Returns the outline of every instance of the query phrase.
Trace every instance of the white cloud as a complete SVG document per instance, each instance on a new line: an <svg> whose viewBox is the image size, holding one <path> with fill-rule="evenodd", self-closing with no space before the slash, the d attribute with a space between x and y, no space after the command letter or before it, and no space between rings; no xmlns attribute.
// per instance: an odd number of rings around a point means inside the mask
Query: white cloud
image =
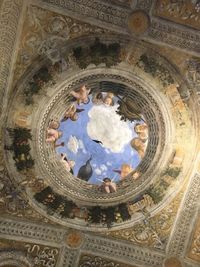
<svg viewBox="0 0 200 267"><path fill-rule="evenodd" d="M108 154L110 154L109 148L108 150L106 147L105 152Z"/></svg>
<svg viewBox="0 0 200 267"><path fill-rule="evenodd" d="M87 154L87 152L84 145L83 141L81 139L77 139L76 137L71 135L69 138L69 140L67 144L68 149L75 154L77 154L77 153L79 149L85 154Z"/></svg>
<svg viewBox="0 0 200 267"><path fill-rule="evenodd" d="M108 166L112 166L112 163L108 161L106 164Z"/></svg>
<svg viewBox="0 0 200 267"><path fill-rule="evenodd" d="M101 175L102 173L102 171L98 168L97 167L94 171L97 175Z"/></svg>
<svg viewBox="0 0 200 267"><path fill-rule="evenodd" d="M86 154L87 154L87 152L85 148L85 146L82 140L80 138L78 141L79 145L79 149L82 150L83 153Z"/></svg>
<svg viewBox="0 0 200 267"><path fill-rule="evenodd" d="M103 164L100 166L101 171L102 170L103 171L107 171L107 166Z"/></svg>
<svg viewBox="0 0 200 267"><path fill-rule="evenodd" d="M124 146L131 141L132 137L132 130L131 130L126 122L120 120L120 116L116 114L116 106L109 106L109 107L102 105L98 105L100 106L93 106L89 112L88 115L90 119L87 126L87 132L91 139L100 141L103 143L103 147L109 151L110 150L115 153L119 153L123 151Z"/></svg>
<svg viewBox="0 0 200 267"><path fill-rule="evenodd" d="M68 149L75 154L77 154L79 147L79 143L76 137L71 135L67 144Z"/></svg>

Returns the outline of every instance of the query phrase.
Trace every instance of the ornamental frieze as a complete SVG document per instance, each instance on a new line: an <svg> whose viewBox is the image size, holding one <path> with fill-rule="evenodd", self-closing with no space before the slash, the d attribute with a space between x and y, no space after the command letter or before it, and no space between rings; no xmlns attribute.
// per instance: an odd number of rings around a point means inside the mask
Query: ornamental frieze
<svg viewBox="0 0 200 267"><path fill-rule="evenodd" d="M0 262L4 261L2 251L4 251L4 253L8 252L12 250L12 252L16 253L16 257L14 253L13 256L12 260L18 262L17 257L17 255L24 255L24 258L30 259L31 267L55 267L58 259L59 253L59 249L54 247L45 246L40 244L34 243L33 244L24 242L8 240L4 239L0 239L0 251L1 249L0 256ZM11 261L11 257L8 256L7 260L9 263L9 257ZM20 259L19 262L20 264Z"/></svg>
<svg viewBox="0 0 200 267"><path fill-rule="evenodd" d="M186 25L197 29L200 29L199 24L200 26L200 3L197 2L199 1L193 1L191 0L183 2L176 0L175 1L169 0L158 0L156 4L154 13L156 16L164 18L180 24Z"/></svg>
<svg viewBox="0 0 200 267"><path fill-rule="evenodd" d="M82 254L80 257L78 266L81 267L91 266L106 267L135 267L132 265L130 265L126 263L121 263L114 260L110 260L99 256L91 255L86 255Z"/></svg>
<svg viewBox="0 0 200 267"><path fill-rule="evenodd" d="M176 218L178 209L179 209L180 205L183 195L184 189L182 189L178 195L173 200L169 205L156 215L151 217L151 215L144 207L143 214L143 222L135 224L134 227L129 228L118 231L113 231L105 234L106 236L118 239L123 239L136 244L148 247L156 248L160 250L165 250L171 231L173 227L175 218ZM139 203L136 204L139 205Z"/></svg>
<svg viewBox="0 0 200 267"><path fill-rule="evenodd" d="M34 5L27 6L27 10L21 36L21 41L19 45L19 49L15 72L15 79L19 79L24 72L36 57L43 57L47 58L54 63L60 60L61 55L58 48L64 44L70 39L74 39L81 36L86 36L92 33L103 34L109 32L101 27L97 27L91 24L87 24L75 19L49 11Z"/></svg>
<svg viewBox="0 0 200 267"><path fill-rule="evenodd" d="M190 250L188 256L190 258L196 261L199 261L200 263L200 218L198 218L194 229L192 241L190 248Z"/></svg>

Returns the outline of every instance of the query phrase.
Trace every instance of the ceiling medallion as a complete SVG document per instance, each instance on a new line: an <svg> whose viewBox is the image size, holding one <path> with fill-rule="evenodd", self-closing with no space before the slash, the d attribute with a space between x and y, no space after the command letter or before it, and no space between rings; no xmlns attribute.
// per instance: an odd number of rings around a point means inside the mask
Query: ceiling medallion
<svg viewBox="0 0 200 267"><path fill-rule="evenodd" d="M172 73L158 57L153 57L145 52L138 57L135 67L127 70L127 65L119 64L122 47L118 43L105 44L97 38L89 47L77 47L73 50L74 59L73 67L70 71L67 58L55 64L44 64L38 67L21 87L13 100L13 104L8 116L5 145L9 173L25 191L31 205L39 212L58 223L74 228L101 231L110 228L120 229L125 225L129 225L145 217L148 221L149 211L155 210L161 205L171 185L176 183L182 172L182 164L185 154L180 147L182 143L184 126L188 123L185 107L178 90ZM185 112L185 116L174 118L170 111L178 112L177 108L181 108ZM176 107L171 109L172 104ZM176 129L177 136L174 135Z"/></svg>
<svg viewBox="0 0 200 267"><path fill-rule="evenodd" d="M150 26L150 19L148 15L144 11L138 10L136 11L135 11L129 16L128 23L128 27L131 33L138 35L142 34L146 32Z"/></svg>
<svg viewBox="0 0 200 267"><path fill-rule="evenodd" d="M81 232L75 231L71 231L67 234L66 239L66 244L71 248L76 248L80 247L83 242L84 237L82 233L81 235Z"/></svg>
<svg viewBox="0 0 200 267"><path fill-rule="evenodd" d="M180 261L176 258L172 257L173 258L169 258L165 261L165 265L163 266L168 267L182 267L182 265Z"/></svg>

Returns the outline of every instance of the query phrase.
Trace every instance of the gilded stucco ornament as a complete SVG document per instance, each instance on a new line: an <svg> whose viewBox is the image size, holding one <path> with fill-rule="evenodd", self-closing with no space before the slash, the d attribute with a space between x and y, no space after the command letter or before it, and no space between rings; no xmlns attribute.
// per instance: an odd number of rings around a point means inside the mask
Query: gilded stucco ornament
<svg viewBox="0 0 200 267"><path fill-rule="evenodd" d="M84 255L84 254L80 256L79 266L82 267L91 266L108 267L130 267L130 266L134 267L135 266L131 265L125 263L122 263L113 259L113 260L108 259L103 257L92 255L88 255L90 254Z"/></svg>
<svg viewBox="0 0 200 267"><path fill-rule="evenodd" d="M175 258L168 258L170 259L166 259L164 265L166 267L182 267L181 261L179 259Z"/></svg>
<svg viewBox="0 0 200 267"><path fill-rule="evenodd" d="M84 240L84 236L81 232L75 231L71 230L73 231L70 231L66 236L66 240L65 238L67 246L69 246L71 248L75 249L79 248L82 244Z"/></svg>
<svg viewBox="0 0 200 267"><path fill-rule="evenodd" d="M183 2L175 0L176 1L164 0L158 0L156 4L155 14L158 16L169 19L169 20L193 27L197 29L199 29L200 15L200 9L199 2L197 1L193 1L191 0Z"/></svg>
<svg viewBox="0 0 200 267"><path fill-rule="evenodd" d="M130 32L134 34L139 35L143 34L147 31L150 26L150 19L148 15L143 11L138 10L140 11L135 11L129 16L128 23L128 27Z"/></svg>
<svg viewBox="0 0 200 267"><path fill-rule="evenodd" d="M194 229L192 242L189 250L188 257L194 260L199 261L200 257L200 218L198 214L197 222L195 226L195 229Z"/></svg>
<svg viewBox="0 0 200 267"><path fill-rule="evenodd" d="M29 5L26 15L26 22L24 25L21 40L20 46L20 50L18 54L17 62L15 72L15 79L19 79L24 72L34 59L40 56L48 58L53 64L61 59L60 52L58 48L59 47L67 42L67 40L72 39L92 33L105 33L110 31L104 29L100 27L95 27L89 24L83 23L77 20L71 18L67 16L60 15L54 12L49 11L34 5Z"/></svg>

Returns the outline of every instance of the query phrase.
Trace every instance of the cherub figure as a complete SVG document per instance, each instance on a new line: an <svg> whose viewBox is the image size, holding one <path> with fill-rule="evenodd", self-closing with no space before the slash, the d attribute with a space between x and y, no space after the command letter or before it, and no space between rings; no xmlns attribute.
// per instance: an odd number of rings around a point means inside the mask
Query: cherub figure
<svg viewBox="0 0 200 267"><path fill-rule="evenodd" d="M66 154L61 153L61 161L64 165L67 171L73 174L74 174L73 172L73 168L72 170L73 166L74 168L75 162L76 161L68 160Z"/></svg>
<svg viewBox="0 0 200 267"><path fill-rule="evenodd" d="M92 95L92 100L93 104L98 105L103 104L103 93L101 92L97 92L93 94Z"/></svg>
<svg viewBox="0 0 200 267"><path fill-rule="evenodd" d="M121 170L114 170L112 171L116 172L120 174L120 179L123 180L132 172L135 170L130 166L132 165L128 164L125 163L121 165ZM134 178L132 179L137 179L139 177L139 173L138 172L134 172L132 176Z"/></svg>
<svg viewBox="0 0 200 267"><path fill-rule="evenodd" d="M103 179L103 183L99 186L101 187L99 187L102 192L109 193L113 193L117 191L116 183L112 182L113 181L109 178L107 177Z"/></svg>
<svg viewBox="0 0 200 267"><path fill-rule="evenodd" d="M78 114L76 113L79 113L85 110L83 109L77 109L75 104L73 104L75 103L71 104L69 108L68 108L64 114L64 116L62 120L62 122L68 120L66 119L71 119L72 121L76 121L78 118Z"/></svg>
<svg viewBox="0 0 200 267"><path fill-rule="evenodd" d="M49 122L49 126L48 127L52 129L58 129L60 125L59 121L53 119Z"/></svg>
<svg viewBox="0 0 200 267"><path fill-rule="evenodd" d="M83 85L77 92L73 90L70 94L74 97L76 98L78 105L80 105L82 103L87 104L89 102L89 98L88 96L90 92L90 89L87 89L86 85Z"/></svg>
<svg viewBox="0 0 200 267"><path fill-rule="evenodd" d="M115 94L108 92L110 93L107 93L103 100L103 103L107 106L113 106L114 104L114 99L113 101L114 95Z"/></svg>
<svg viewBox="0 0 200 267"><path fill-rule="evenodd" d="M140 139L141 138L135 137L137 138L133 138L131 142L131 147L137 151L139 155L140 158L142 159L144 157L147 144L147 143Z"/></svg>
<svg viewBox="0 0 200 267"><path fill-rule="evenodd" d="M136 132L138 136L142 141L146 141L148 138L148 128L146 124L147 123L142 124L136 123L134 127L135 134Z"/></svg>
<svg viewBox="0 0 200 267"><path fill-rule="evenodd" d="M62 132L51 128L48 128L47 131L47 135L46 142L50 143L54 143L55 142L62 136Z"/></svg>

